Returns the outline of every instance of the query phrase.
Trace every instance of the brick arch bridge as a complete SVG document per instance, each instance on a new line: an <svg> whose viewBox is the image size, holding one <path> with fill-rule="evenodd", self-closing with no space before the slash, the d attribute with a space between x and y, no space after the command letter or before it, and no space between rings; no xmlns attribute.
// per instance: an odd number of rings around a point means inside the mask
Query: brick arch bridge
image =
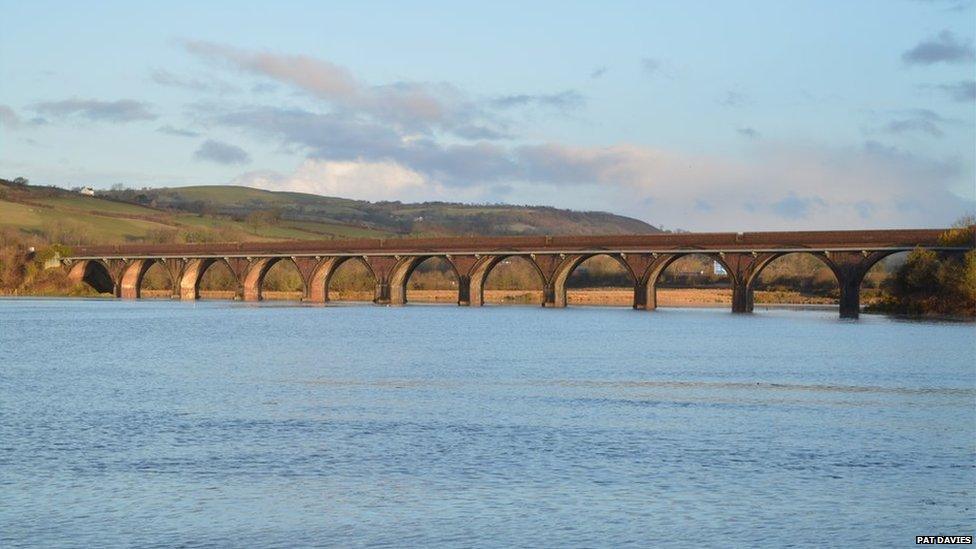
<svg viewBox="0 0 976 549"><path fill-rule="evenodd" d="M139 298L144 275L154 263L161 263L173 283L173 298L192 300L199 298L199 284L204 272L215 263L224 263L237 281L236 298L248 301L261 300L261 284L267 271L278 261L293 261L302 277L305 301L324 303L328 301L328 282L339 265L352 258L362 258L375 280L375 304L405 304L406 286L412 271L427 258L438 257L448 260L458 280L458 305L481 306L484 301L484 285L490 270L507 257L522 256L535 266L543 282L544 307L566 307L566 281L577 266L590 257L603 254L618 260L634 283L633 308L651 310L656 307L656 284L663 270L680 257L695 254L710 257L725 267L733 290L732 312L753 311L753 288L762 270L774 259L792 253L810 253L825 263L835 275L840 289L840 316L858 317L860 284L868 270L885 256L921 247L945 253L962 253L975 247L973 243L951 246L943 243L944 229L909 230L657 234L639 235L542 237L485 237L376 239L162 245L147 244L77 247L64 261L71 279L127 299Z"/></svg>

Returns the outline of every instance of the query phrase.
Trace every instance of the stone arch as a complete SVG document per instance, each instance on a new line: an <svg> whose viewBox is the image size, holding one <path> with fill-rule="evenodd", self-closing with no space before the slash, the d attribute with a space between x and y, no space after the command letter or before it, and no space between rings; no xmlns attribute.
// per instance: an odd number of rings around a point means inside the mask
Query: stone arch
<svg viewBox="0 0 976 549"><path fill-rule="evenodd" d="M75 283L85 283L100 293L111 293L115 296L117 291L116 282L112 275L112 272L106 263L100 260L91 259L74 262L71 266L68 274L69 280Z"/></svg>
<svg viewBox="0 0 976 549"><path fill-rule="evenodd" d="M326 257L318 262L313 269L309 277L307 292L309 301L316 303L324 303L328 300L327 295L327 285L332 273L345 258L339 257Z"/></svg>
<svg viewBox="0 0 976 549"><path fill-rule="evenodd" d="M297 263L291 257L265 257L253 259L244 274L243 283L244 301L261 301L263 298L262 291L262 287L265 277L272 267L282 261L286 261L291 263L295 269L301 276L301 271ZM305 295L307 288L307 283L304 277L300 276L302 283L302 295Z"/></svg>
<svg viewBox="0 0 976 549"><path fill-rule="evenodd" d="M203 278L207 271L217 264L223 265L226 269L234 277L236 285L235 292L235 299L240 299L242 295L242 290L240 278L229 262L224 258L204 258L200 259L190 259L184 269L179 283L180 298L184 300L195 300L200 298L200 286Z"/></svg>
<svg viewBox="0 0 976 549"><path fill-rule="evenodd" d="M893 255L901 253L909 253L913 250L904 249L902 250L883 250L860 254L864 258L860 265L860 269L862 278L874 266L881 261ZM957 251L948 253L962 253ZM837 272L835 267L835 274Z"/></svg>
<svg viewBox="0 0 976 549"><path fill-rule="evenodd" d="M646 284L646 309L655 309L657 305L657 296L656 292L661 276L669 267L682 258L694 256L701 256L709 258L719 263L724 269L729 280L730 286L734 287L738 281L736 271L722 255L717 253L689 252L683 253L670 254L664 259L653 266L645 273L643 282Z"/></svg>
<svg viewBox="0 0 976 549"><path fill-rule="evenodd" d="M860 288L864 277L870 268L886 257L905 250L893 249L874 251L826 251L813 254L829 266L836 278L839 288L839 312L841 318L858 318L860 309ZM748 282L747 293L751 297L755 276L764 269L776 254L771 254L770 258L766 258L752 271L752 275Z"/></svg>
<svg viewBox="0 0 976 549"><path fill-rule="evenodd" d="M783 252L771 253L758 260L752 270L746 274L745 286L747 291L751 294L755 289L763 273L769 266L782 258L793 255L801 255L815 258L826 267L827 267L833 276L834 281L839 291L842 282L841 275L837 269L837 265L832 262L828 258L823 252L809 251L792 251L790 252Z"/></svg>
<svg viewBox="0 0 976 549"><path fill-rule="evenodd" d="M375 299L375 289L378 285L378 278L368 261L361 257L355 256L342 256L334 258L326 270L318 274L321 278L323 283L322 286L323 291L322 298L323 303L330 301L329 292L330 294L330 287L336 274L343 266L351 261L364 267L372 281L372 285L374 289L374 301Z"/></svg>
<svg viewBox="0 0 976 549"><path fill-rule="evenodd" d="M827 257L832 266L840 285L840 318L858 318L860 311L860 293L862 281L869 270L879 261L902 250L882 250L876 251L830 253Z"/></svg>
<svg viewBox="0 0 976 549"><path fill-rule="evenodd" d="M303 258L281 257L276 261L270 262L259 284L262 299L268 298L268 292L274 293L278 291L277 299L303 300L307 294L307 281L302 270ZM294 293L298 294L296 299Z"/></svg>
<svg viewBox="0 0 976 549"><path fill-rule="evenodd" d="M484 287L488 277L492 270L500 263L504 260L513 257L517 257L525 260L532 265L536 273L544 291L547 285L547 278L545 274L536 262L530 257L517 254L508 254L506 255L488 256L482 257L480 261L472 269L470 285L470 304L473 306L480 306L484 304Z"/></svg>
<svg viewBox="0 0 976 549"><path fill-rule="evenodd" d="M881 290L884 283L896 274L898 270L877 272L876 270L889 260L896 256L903 256L898 263L897 268L907 261L913 250L894 250L882 257L872 258L869 265L864 265L864 272L861 278L859 286L859 301L862 303L866 302L870 303L873 299L877 297L877 291ZM876 292L872 292L871 285Z"/></svg>
<svg viewBox="0 0 976 549"><path fill-rule="evenodd" d="M613 259L624 271L628 276L631 282L636 285L639 281L631 266L619 254L609 253L597 253L593 254L576 255L568 257L556 271L553 282L554 292L554 307L564 307L568 304L567 293L567 282L572 275L582 264L591 259L598 257L607 257Z"/></svg>
<svg viewBox="0 0 976 549"><path fill-rule="evenodd" d="M165 260L157 258L146 258L131 260L125 267L122 274L120 292L122 298L133 299L137 299L142 297L143 284L146 275L153 266L158 264L160 268L165 274L170 283L170 287L174 292L177 285L172 273L166 264Z"/></svg>
<svg viewBox="0 0 976 549"><path fill-rule="evenodd" d="M145 297L148 293L150 297L170 299L179 299L178 285L183 263L181 259L154 259L147 267L140 282L140 297Z"/></svg>
<svg viewBox="0 0 976 549"><path fill-rule="evenodd" d="M429 255L425 256L413 256L402 258L392 270L390 277L391 304L407 304L407 288L410 278L419 266L432 259L438 260L449 266L449 269L453 276L455 281L455 289L459 288L460 276L454 263L448 257L441 255ZM460 294L458 294L458 302L460 302Z"/></svg>

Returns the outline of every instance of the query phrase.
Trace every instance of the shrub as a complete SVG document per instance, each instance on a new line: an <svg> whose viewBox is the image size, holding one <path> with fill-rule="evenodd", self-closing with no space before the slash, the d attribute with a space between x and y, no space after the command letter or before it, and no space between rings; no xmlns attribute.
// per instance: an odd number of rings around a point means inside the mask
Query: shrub
<svg viewBox="0 0 976 549"><path fill-rule="evenodd" d="M892 278L882 285L884 294L880 302L868 309L879 311L913 315L942 315L976 317L976 251L970 251L963 254L942 254L929 250L916 249L910 253L905 264L900 267Z"/></svg>

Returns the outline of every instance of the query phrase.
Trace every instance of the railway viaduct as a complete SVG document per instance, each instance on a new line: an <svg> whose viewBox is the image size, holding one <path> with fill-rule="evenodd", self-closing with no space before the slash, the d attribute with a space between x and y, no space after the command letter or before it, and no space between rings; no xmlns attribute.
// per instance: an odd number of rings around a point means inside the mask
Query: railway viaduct
<svg viewBox="0 0 976 549"><path fill-rule="evenodd" d="M678 258L692 254L706 255L726 268L732 288L732 312L743 313L753 311L753 289L760 273L773 260L788 253L811 253L831 269L840 287L840 316L850 318L858 317L860 284L872 265L891 254L923 247L945 253L961 253L974 247L972 242L948 245L943 237L945 229L655 234L648 235L419 238L159 245L144 244L78 247L63 261L71 279L125 299L139 298L144 275L156 261L162 265L173 283L173 299L198 300L200 281L205 271L219 261L225 264L237 279L237 298L247 301L261 301L261 283L268 270L278 261L293 261L303 280L305 302L327 303L329 280L338 267L351 258L362 258L376 281L374 300L376 304L406 304L406 286L412 272L423 261L435 256L448 260L458 280L458 305L482 306L485 280L492 268L507 257L523 256L534 265L543 283L544 307L566 307L566 280L580 263L595 255L606 255L618 261L634 283L633 308L648 311L656 308L656 284L663 270Z"/></svg>

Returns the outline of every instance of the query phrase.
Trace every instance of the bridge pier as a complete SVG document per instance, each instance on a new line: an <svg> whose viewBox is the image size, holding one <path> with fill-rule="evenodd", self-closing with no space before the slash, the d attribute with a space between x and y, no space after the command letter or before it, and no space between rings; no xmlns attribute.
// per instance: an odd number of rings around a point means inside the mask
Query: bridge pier
<svg viewBox="0 0 976 549"><path fill-rule="evenodd" d="M115 297L122 298L122 283L123 273L126 266L126 259L109 259L107 262L110 275L113 282L113 293Z"/></svg>
<svg viewBox="0 0 976 549"><path fill-rule="evenodd" d="M758 274L768 262L775 258L775 254L767 253L746 253L738 252L734 253L719 253L711 256L725 267L732 287L732 313L751 313L754 309L754 282Z"/></svg>
<svg viewBox="0 0 976 549"><path fill-rule="evenodd" d="M303 289L301 300L302 302L312 301L312 286L313 278L318 267L323 261L315 258L301 257L292 257L291 260L299 272L302 281Z"/></svg>
<svg viewBox="0 0 976 549"><path fill-rule="evenodd" d="M543 294L542 307L547 308L565 308L567 305L565 299L560 300L557 304L556 295L556 290L553 284L547 283L543 288ZM563 289L564 293L565 289Z"/></svg>
<svg viewBox="0 0 976 549"><path fill-rule="evenodd" d="M277 260L277 258L267 257L250 260L244 271L243 282L243 300L247 302L257 302L263 299L261 286L265 275L270 268Z"/></svg>
<svg viewBox="0 0 976 549"><path fill-rule="evenodd" d="M192 259L186 263L181 276L175 285L180 300L190 301L198 298L199 277L201 276L201 265L204 261L200 259Z"/></svg>
<svg viewBox="0 0 976 549"><path fill-rule="evenodd" d="M471 280L469 275L465 274L466 275L458 275L458 306L470 306L471 300Z"/></svg>
<svg viewBox="0 0 976 549"><path fill-rule="evenodd" d="M855 319L859 317L860 309L860 283L854 284L850 279L841 283L839 304L840 306L840 318Z"/></svg>
<svg viewBox="0 0 976 549"><path fill-rule="evenodd" d="M622 257L630 267L635 279L634 309L652 311L657 309L656 288L657 282L664 270L681 255L666 253L653 253L651 254L626 254Z"/></svg>
<svg viewBox="0 0 976 549"><path fill-rule="evenodd" d="M656 291L656 280L647 282L647 287L644 307L643 310L648 311L652 311L656 310L657 306Z"/></svg>
<svg viewBox="0 0 976 549"><path fill-rule="evenodd" d="M314 303L325 304L328 300L327 290L329 281L336 268L343 262L340 257L327 257L317 262L308 277L308 282L306 286L306 291L305 300Z"/></svg>
<svg viewBox="0 0 976 549"><path fill-rule="evenodd" d="M376 282L376 286L374 292L374 303L380 305L390 305L392 302L389 283L385 281ZM398 305L403 305L401 301Z"/></svg>
<svg viewBox="0 0 976 549"><path fill-rule="evenodd" d="M171 290L170 299L177 300L181 298L180 291L180 281L184 270L186 266L186 261L182 259L170 258L161 261L169 277Z"/></svg>
<svg viewBox="0 0 976 549"><path fill-rule="evenodd" d="M839 301L841 318L854 319L859 318L860 308L860 287L864 277L871 266L888 254L877 252L833 252L825 254L825 260L832 269L837 279L840 289Z"/></svg>
<svg viewBox="0 0 976 549"><path fill-rule="evenodd" d="M752 287L743 282L734 282L732 286L732 313L751 313L754 309L754 296Z"/></svg>
<svg viewBox="0 0 976 549"><path fill-rule="evenodd" d="M474 307L479 307L484 305L484 286L489 272L501 259L496 256L475 256L476 260L468 270L469 276L468 305Z"/></svg>
<svg viewBox="0 0 976 549"><path fill-rule="evenodd" d="M542 306L550 308L567 308L567 297L566 282L568 277L578 264L585 260L588 256L560 254L531 254L531 260L536 266L541 276L543 283L543 297Z"/></svg>
<svg viewBox="0 0 976 549"><path fill-rule="evenodd" d="M373 303L380 305L389 305L392 303L391 294L391 276L400 259L394 256L364 256L364 260L372 272L376 283ZM405 296L398 296L399 305L405 301Z"/></svg>
<svg viewBox="0 0 976 549"><path fill-rule="evenodd" d="M634 288L633 302L632 307L636 310L648 310L648 287L646 282L636 282Z"/></svg>
<svg viewBox="0 0 976 549"><path fill-rule="evenodd" d="M457 278L458 292L458 306L470 306L472 303L472 277L475 276L475 270L482 258L474 255L449 255L445 256L453 267Z"/></svg>
<svg viewBox="0 0 976 549"><path fill-rule="evenodd" d="M674 258L673 254L650 254L646 253L638 254L626 253L620 255L621 259L628 268L634 280L634 286L633 309L652 311L656 309L656 282L661 273Z"/></svg>
<svg viewBox="0 0 976 549"><path fill-rule="evenodd" d="M128 262L123 269L120 284L120 289L119 296L123 299L139 299L141 292L141 282L145 272L151 263L143 259L136 259Z"/></svg>

